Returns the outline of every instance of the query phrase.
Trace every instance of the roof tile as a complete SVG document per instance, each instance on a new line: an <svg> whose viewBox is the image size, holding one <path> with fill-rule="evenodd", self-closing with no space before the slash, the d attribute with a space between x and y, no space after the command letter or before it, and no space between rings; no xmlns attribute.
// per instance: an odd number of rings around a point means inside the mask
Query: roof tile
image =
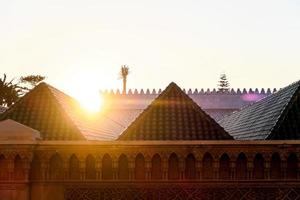
<svg viewBox="0 0 300 200"><path fill-rule="evenodd" d="M233 138L208 115L187 95L174 83L172 83L137 117L137 119L120 135L119 140L208 140L229 139Z"/></svg>
<svg viewBox="0 0 300 200"><path fill-rule="evenodd" d="M300 139L300 91L300 80L282 89L277 92L266 97L249 106L245 107L239 111L225 117L219 121L220 125L224 127L235 139L248 140L271 139Z"/></svg>
<svg viewBox="0 0 300 200"><path fill-rule="evenodd" d="M100 115L93 118L88 117L80 108L79 104L76 100L46 83L41 83L23 97L0 116L0 120L11 119L28 126L39 131L43 140L110 140L116 138L116 134L123 130L123 127L111 120L105 117Z"/></svg>

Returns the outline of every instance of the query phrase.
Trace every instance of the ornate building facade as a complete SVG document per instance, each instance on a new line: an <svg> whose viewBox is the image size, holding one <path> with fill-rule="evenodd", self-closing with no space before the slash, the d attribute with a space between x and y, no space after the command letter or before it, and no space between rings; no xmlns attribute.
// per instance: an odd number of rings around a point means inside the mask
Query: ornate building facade
<svg viewBox="0 0 300 200"><path fill-rule="evenodd" d="M142 111L136 119L117 136L115 134L123 128L118 122L103 114L91 120L75 109L77 103L72 99L51 86L43 83L29 93L13 106L1 115L0 130L0 199L66 200L97 199L290 199L300 199L300 141L296 140L300 133L297 127L299 116L299 82L287 87L234 114L234 123L225 118L220 121L221 126L203 110L175 84L171 83L149 106ZM255 135L264 135L264 138L243 141L234 139L243 133L242 124L238 119L243 119L245 126L249 128L249 120L256 129L252 129ZM259 116L247 115L245 109L254 110L263 110ZM278 130L287 137L273 140L267 135L278 134ZM265 125L259 126L260 120ZM269 106L272 100L274 106ZM280 104L279 99L285 102ZM239 112L241 117L236 117ZM266 128L257 131L261 127ZM251 131L244 133L249 135Z"/></svg>
<svg viewBox="0 0 300 200"><path fill-rule="evenodd" d="M299 142L265 141L254 142L246 141L189 141L185 142L179 141L166 142L146 141L125 142L121 141L109 142L59 142L41 141L39 142L19 142L14 144L1 144L1 199L8 199L124 199L298 199L300 194L299 179Z"/></svg>

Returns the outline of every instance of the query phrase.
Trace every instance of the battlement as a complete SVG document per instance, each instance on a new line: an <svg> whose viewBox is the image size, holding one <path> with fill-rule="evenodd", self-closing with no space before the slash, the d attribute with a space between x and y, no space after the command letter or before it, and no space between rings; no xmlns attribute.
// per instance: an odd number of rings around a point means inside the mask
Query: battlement
<svg viewBox="0 0 300 200"><path fill-rule="evenodd" d="M261 88L263 89L254 88L256 89L248 88L250 89L242 88L244 89L239 88L235 89L230 89L230 90L226 92L222 92L218 91L219 90L215 88L211 89L210 88L204 89L205 88L197 89L197 88L193 90L191 89L185 90L187 89L182 89L184 93L188 94L189 95L238 95L251 94L264 95L268 95L277 92L277 88L272 89L268 88L267 89ZM159 90L153 89L145 89L147 90L141 89L142 90L134 89L130 89L124 94L129 96L132 95L159 95L162 91L162 89L157 89ZM104 90L100 91L100 94L105 95L123 95L119 89L115 90Z"/></svg>

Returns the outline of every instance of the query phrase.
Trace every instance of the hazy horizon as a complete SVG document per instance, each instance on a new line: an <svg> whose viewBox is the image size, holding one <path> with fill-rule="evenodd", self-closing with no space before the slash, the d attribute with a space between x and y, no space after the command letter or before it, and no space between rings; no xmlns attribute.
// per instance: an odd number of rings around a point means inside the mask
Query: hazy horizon
<svg viewBox="0 0 300 200"><path fill-rule="evenodd" d="M39 74L47 76L46 82L75 97L89 93L98 93L100 89L121 89L122 81L118 79L118 73L121 65L125 64L130 67L131 72L128 78L128 88L148 89L164 89L169 83L173 81L183 88L216 88L220 74L226 72L232 88L280 88L300 79L300 2L295 0L289 1L158 1L131 0L127 1L40 1L30 0L26 1L15 0L0 2L0 22L1 26L0 37L0 60L1 72L7 74L10 78L33 74Z"/></svg>

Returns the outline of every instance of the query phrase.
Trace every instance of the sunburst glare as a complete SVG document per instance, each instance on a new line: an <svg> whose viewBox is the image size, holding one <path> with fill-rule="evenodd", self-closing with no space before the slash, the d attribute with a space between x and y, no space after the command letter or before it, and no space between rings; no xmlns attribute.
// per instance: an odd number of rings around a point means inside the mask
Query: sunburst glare
<svg viewBox="0 0 300 200"><path fill-rule="evenodd" d="M103 102L101 97L99 95L98 98L92 95L90 97L86 97L82 99L79 100L80 103L83 108L90 113L96 113L101 111L102 102Z"/></svg>

